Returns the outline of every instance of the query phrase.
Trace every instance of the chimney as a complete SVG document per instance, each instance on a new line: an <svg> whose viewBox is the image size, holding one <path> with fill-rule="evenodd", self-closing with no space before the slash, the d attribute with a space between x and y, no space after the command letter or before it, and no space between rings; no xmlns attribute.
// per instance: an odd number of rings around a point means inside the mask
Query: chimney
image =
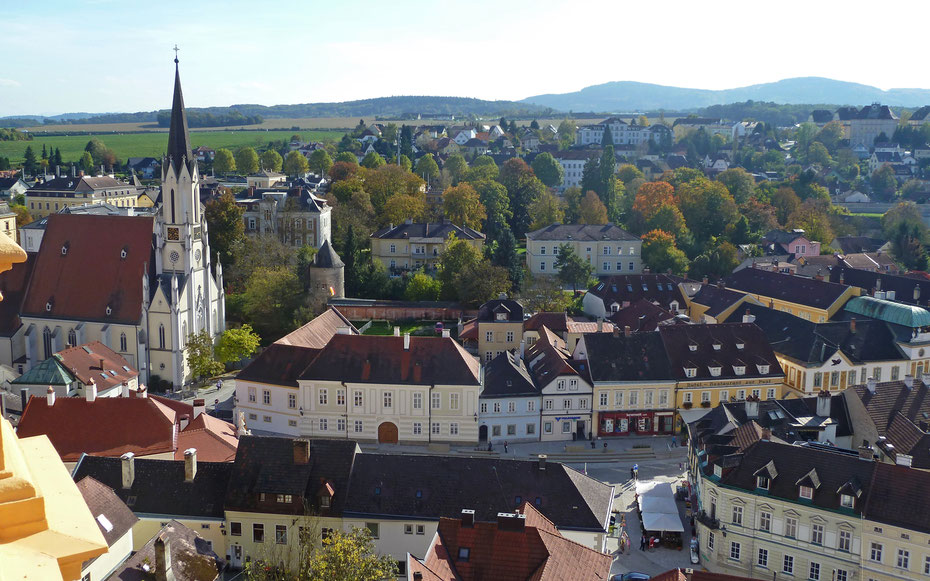
<svg viewBox="0 0 930 581"><path fill-rule="evenodd" d="M393 334L395 337L399 337L400 335L400 327L398 326L394 326L393 329Z"/></svg>
<svg viewBox="0 0 930 581"><path fill-rule="evenodd" d="M915 285L915 287L913 293L913 298L915 302L919 300L921 292L920 287L919 285Z"/></svg>
<svg viewBox="0 0 930 581"><path fill-rule="evenodd" d="M105 361L103 358L99 358L99 368L102 372L104 369Z"/></svg>
<svg viewBox="0 0 930 581"><path fill-rule="evenodd" d="M772 436L771 429L769 428L763 428L761 434L761 439L766 441L770 441Z"/></svg>
<svg viewBox="0 0 930 581"><path fill-rule="evenodd" d="M547 455L545 454L539 454L538 457L538 467L540 471L545 471L546 469Z"/></svg>
<svg viewBox="0 0 930 581"><path fill-rule="evenodd" d="M185 482L193 482L195 478L197 470L197 452L195 448L190 448L184 451L185 473Z"/></svg>
<svg viewBox="0 0 930 581"><path fill-rule="evenodd" d="M309 447L309 441L301 439L293 439L293 461L295 465L304 465L309 463L310 450Z"/></svg>
<svg viewBox="0 0 930 581"><path fill-rule="evenodd" d="M624 326L624 336L626 337L630 337L632 333L631 330L632 329L628 326Z"/></svg>
<svg viewBox="0 0 930 581"><path fill-rule="evenodd" d="M205 412L205 399L193 399L193 418L191 419L196 419L199 415Z"/></svg>
<svg viewBox="0 0 930 581"><path fill-rule="evenodd" d="M830 417L831 403L832 398L829 392L825 390L822 390L818 393L816 407L816 415L820 417Z"/></svg>
<svg viewBox="0 0 930 581"><path fill-rule="evenodd" d="M347 335L351 334L350 328L347 326L343 325L338 327L337 330L336 334L341 335Z"/></svg>
<svg viewBox="0 0 930 581"><path fill-rule="evenodd" d="M907 389L911 389L913 387L914 377L913 375L907 374L904 378L904 384Z"/></svg>
<svg viewBox="0 0 930 581"><path fill-rule="evenodd" d="M423 580L423 576L422 572L418 571L414 572L413 573L413 581L421 581Z"/></svg>
<svg viewBox="0 0 930 581"><path fill-rule="evenodd" d="M704 285L708 285L709 281L709 278L706 276L705 275L702 279L702 284Z"/></svg>
<svg viewBox="0 0 930 581"><path fill-rule="evenodd" d="M881 279L877 277L875 287L876 291L881 291Z"/></svg>
<svg viewBox="0 0 930 581"><path fill-rule="evenodd" d="M822 273L822 270L818 270L816 275L815 276L815 280L819 281L823 281L824 279L824 277Z"/></svg>
<svg viewBox="0 0 930 581"><path fill-rule="evenodd" d="M128 398L130 395L130 390L129 385L127 381L122 382L121 391L121 397Z"/></svg>
<svg viewBox="0 0 930 581"><path fill-rule="evenodd" d="M858 448L859 458L863 460L867 460L871 461L874 457L874 452L873 448L866 443Z"/></svg>
<svg viewBox="0 0 930 581"><path fill-rule="evenodd" d="M525 352L526 344L525 340L521 340L519 348L519 356L521 360L525 357Z"/></svg>
<svg viewBox="0 0 930 581"><path fill-rule="evenodd" d="M172 568L170 548L170 541L165 532L160 532L154 543L155 559L155 581L175 581L175 577Z"/></svg>
<svg viewBox="0 0 930 581"><path fill-rule="evenodd" d="M855 334L856 332L856 319L857 318L853 317L850 320L850 333Z"/></svg>
<svg viewBox="0 0 930 581"><path fill-rule="evenodd" d="M405 351L409 351L410 347L410 334L408 333L404 333L403 336L403 347Z"/></svg>
<svg viewBox="0 0 930 581"><path fill-rule="evenodd" d="M475 511L472 509L463 509L461 512L461 523L463 527L470 528L474 526L475 520Z"/></svg>
<svg viewBox="0 0 930 581"><path fill-rule="evenodd" d="M603 330L603 319L602 317L598 317L597 322L597 332L602 334Z"/></svg>
<svg viewBox="0 0 930 581"><path fill-rule="evenodd" d="M146 386L144 385L140 385L137 390L137 397L142 398L147 398L147 393Z"/></svg>
<svg viewBox="0 0 930 581"><path fill-rule="evenodd" d="M911 467L912 465L913 456L904 454L897 454L895 458L895 463L900 466Z"/></svg>
<svg viewBox="0 0 930 581"><path fill-rule="evenodd" d="M185 414L180 416L179 421L179 430L182 431L188 426L190 421L190 416L187 414Z"/></svg>
<svg viewBox="0 0 930 581"><path fill-rule="evenodd" d="M840 272L839 280L839 284L844 284L845 282L845 277L844 272L842 269Z"/></svg>
<svg viewBox="0 0 930 581"><path fill-rule="evenodd" d="M619 328L615 323L612 330L612 333L613 337L619 337Z"/></svg>
<svg viewBox="0 0 930 581"><path fill-rule="evenodd" d="M95 380L92 378L89 384L85 385L84 392L85 398L87 402L91 403L95 401L97 396L97 388Z"/></svg>
<svg viewBox="0 0 930 581"><path fill-rule="evenodd" d="M48 407L51 407L55 404L56 394L52 386L48 386L47 391L47 403ZM23 391L29 391L24 388ZM23 409L25 409L25 405L24 407Z"/></svg>
<svg viewBox="0 0 930 581"><path fill-rule="evenodd" d="M28 388L20 388L21 409L24 411L28 403L29 397L30 397Z"/></svg>
<svg viewBox="0 0 930 581"><path fill-rule="evenodd" d="M121 464L121 473L122 489L130 489L134 481L134 454L131 452L127 452L120 456Z"/></svg>
<svg viewBox="0 0 930 581"><path fill-rule="evenodd" d="M743 317L742 320L743 323L753 323L755 320L755 316L751 314L751 312L749 308L747 308Z"/></svg>
<svg viewBox="0 0 930 581"><path fill-rule="evenodd" d="M725 289L725 284L723 279L721 278L722 279L718 279L717 286L720 289Z"/></svg>
<svg viewBox="0 0 930 581"><path fill-rule="evenodd" d="M759 415L759 400L755 397L751 395L745 399L745 412L748 419L758 419Z"/></svg>
<svg viewBox="0 0 930 581"><path fill-rule="evenodd" d="M497 514L497 520L498 530L517 532L524 532L525 526L526 516L518 513L504 513L502 512Z"/></svg>
<svg viewBox="0 0 930 581"><path fill-rule="evenodd" d="M507 293L503 292L501 292L500 294L499 292L498 299L501 300L506 300L507 298Z"/></svg>
<svg viewBox="0 0 930 581"><path fill-rule="evenodd" d="M442 335L440 335L444 338L449 338L451 337L450 333L450 329L445 328L443 329L442 330Z"/></svg>
<svg viewBox="0 0 930 581"><path fill-rule="evenodd" d="M870 393L874 394L876 390L876 383L877 383L874 377L869 377L867 381L867 388Z"/></svg>

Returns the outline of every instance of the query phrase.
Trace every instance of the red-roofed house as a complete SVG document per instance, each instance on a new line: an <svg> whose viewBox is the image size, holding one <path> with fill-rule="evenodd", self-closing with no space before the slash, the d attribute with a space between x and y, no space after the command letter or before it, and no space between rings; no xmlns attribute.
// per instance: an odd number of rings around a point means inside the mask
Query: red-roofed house
<svg viewBox="0 0 930 581"><path fill-rule="evenodd" d="M576 433L579 440L585 440L592 429L592 403L593 389L588 380L587 361L581 360L573 360L564 341L545 326L540 329L540 337L526 352L526 363L535 384L542 394L541 427L540 439L544 441L559 440L571 440Z"/></svg>
<svg viewBox="0 0 930 581"><path fill-rule="evenodd" d="M203 400L195 400L195 405L148 396L142 386L134 397L95 398L89 390L86 397L76 398L58 397L52 392L46 397L31 397L16 431L22 437L46 435L69 469L85 454L115 458L131 451L135 456L159 459L183 459L183 451L189 448L197 448L200 460L221 462L233 460L238 444L235 427L228 423L206 415Z"/></svg>
<svg viewBox="0 0 930 581"><path fill-rule="evenodd" d="M612 557L564 538L553 524L529 503L523 503L516 513L498 513L496 522L475 522L473 510L463 510L460 518L442 518L425 557L421 560L408 553L407 564L407 579L422 581L476 581L490 579L497 581L558 581L569 579L576 581L605 581L609 577Z"/></svg>

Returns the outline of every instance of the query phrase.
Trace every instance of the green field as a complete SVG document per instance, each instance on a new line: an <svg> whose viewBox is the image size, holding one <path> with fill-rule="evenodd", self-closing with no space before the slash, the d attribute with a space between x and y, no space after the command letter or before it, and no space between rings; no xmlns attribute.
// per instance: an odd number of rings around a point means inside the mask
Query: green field
<svg viewBox="0 0 930 581"><path fill-rule="evenodd" d="M164 154L167 142L167 132L150 132L127 134L89 134L58 136L37 136L31 141L0 141L0 157L8 157L14 166L22 162L26 147L31 145L37 156L41 154L43 144L52 149L59 148L65 162L78 161L88 141L93 137L98 137L110 148L115 151L119 159L124 161L130 157L159 157ZM269 141L289 139L294 132L290 130L278 130L274 131L191 131L191 141L194 148L203 145L216 149L223 147L234 149L244 146L265 146ZM337 140L343 136L343 131L307 130L299 132L303 139L317 141Z"/></svg>

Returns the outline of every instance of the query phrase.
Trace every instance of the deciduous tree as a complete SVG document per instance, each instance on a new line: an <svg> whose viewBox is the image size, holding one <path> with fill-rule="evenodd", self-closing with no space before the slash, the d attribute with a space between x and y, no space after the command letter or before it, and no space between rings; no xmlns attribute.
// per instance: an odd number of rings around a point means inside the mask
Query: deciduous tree
<svg viewBox="0 0 930 581"><path fill-rule="evenodd" d="M688 265L687 255L676 247L674 237L670 234L656 229L643 235L642 256L643 262L655 272L665 272L669 270L675 274L682 275L687 271Z"/></svg>
<svg viewBox="0 0 930 581"><path fill-rule="evenodd" d="M542 191L537 199L533 201L529 209L529 214L531 221L530 230L536 230L554 224L564 222L564 211L562 202L551 190L547 189Z"/></svg>
<svg viewBox="0 0 930 581"><path fill-rule="evenodd" d="M244 323L241 327L228 329L223 332L218 341L215 350L216 359L222 363L233 363L249 357L258 350L260 343L260 338L258 334L253 331L252 326Z"/></svg>
<svg viewBox="0 0 930 581"><path fill-rule="evenodd" d="M204 330L199 333L189 335L186 339L184 348L188 364L191 369L192 375L199 380L217 375L223 372L224 368L223 364L215 359L213 341L208 331Z"/></svg>
<svg viewBox="0 0 930 581"><path fill-rule="evenodd" d="M224 148L220 148L216 150L213 162L213 167L215 172L221 175L230 173L236 170L236 163L234 155L229 149Z"/></svg>
<svg viewBox="0 0 930 581"><path fill-rule="evenodd" d="M441 288L441 283L430 276L423 273L416 273L410 280L405 289L405 299L409 301L438 301Z"/></svg>
<svg viewBox="0 0 930 581"><path fill-rule="evenodd" d="M426 154L417 161L414 173L425 181L436 181L439 177L440 173L438 165L432 155L433 154Z"/></svg>
<svg viewBox="0 0 930 581"><path fill-rule="evenodd" d="M236 151L235 157L236 161L236 167L241 174L247 175L256 173L259 169L259 157L255 150L251 147L242 147Z"/></svg>
<svg viewBox="0 0 930 581"><path fill-rule="evenodd" d="M379 167L385 165L386 162L382 156L376 152L372 151L365 155L361 162L362 167L370 169L374 169Z"/></svg>
<svg viewBox="0 0 930 581"><path fill-rule="evenodd" d="M382 211L379 215L381 225L392 224L402 224L405 220L409 219L415 222L422 221L426 213L426 203L422 196L414 196L406 194L398 194L387 200Z"/></svg>
<svg viewBox="0 0 930 581"><path fill-rule="evenodd" d="M478 192L468 183L464 183L457 186L447 188L442 194L443 214L455 224L475 229L480 229L482 223L487 217L486 209L480 200Z"/></svg>
<svg viewBox="0 0 930 581"><path fill-rule="evenodd" d="M454 278L459 298L463 303L476 306L495 298L501 293L509 293L512 284L507 269L492 265L487 259L466 265Z"/></svg>
<svg viewBox="0 0 930 581"><path fill-rule="evenodd" d="M561 185L563 178L563 168L550 153L545 152L536 156L532 163L532 168L536 176L545 185L549 187L556 187Z"/></svg>
<svg viewBox="0 0 930 581"><path fill-rule="evenodd" d="M323 541L321 549L312 552L308 561L306 581L379 581L396 576L396 561L389 555L380 556L376 554L371 536L367 529L354 528L348 534L337 529L332 531Z"/></svg>
<svg viewBox="0 0 930 581"><path fill-rule="evenodd" d="M446 160L444 164L443 171L447 173L452 184L453 185L457 185L462 180L463 180L469 168L467 162L461 154L457 153L452 153Z"/></svg>
<svg viewBox="0 0 930 581"><path fill-rule="evenodd" d="M209 228L211 253L211 261L216 265L218 257L225 268L235 261L236 254L240 252L245 239L245 231L243 218L244 210L236 201L231 191L227 191L220 196L207 202L204 208L204 214Z"/></svg>
<svg viewBox="0 0 930 581"><path fill-rule="evenodd" d="M278 337L294 329L294 314L301 305L303 289L298 278L291 268L284 266L262 266L255 269L248 280L244 294L244 311L247 318L261 335L269 337Z"/></svg>
<svg viewBox="0 0 930 581"><path fill-rule="evenodd" d="M579 224L606 224L608 221L607 209L595 192L589 190L582 199L579 208Z"/></svg>
<svg viewBox="0 0 930 581"><path fill-rule="evenodd" d="M456 282L457 275L464 271L466 267L481 262L482 258L481 252L466 240L456 238L451 234L445 249L440 258L440 264L437 278L442 283L441 296L442 300L458 300L459 292Z"/></svg>
<svg viewBox="0 0 930 581"><path fill-rule="evenodd" d="M283 158L278 152L273 149L268 149L262 153L260 159L261 165L264 169L277 172L281 170L283 165Z"/></svg>
<svg viewBox="0 0 930 581"><path fill-rule="evenodd" d="M327 175L334 164L333 160L325 149L316 149L309 155L308 162L310 171L319 175ZM356 162L354 155L348 154L352 158L351 162L354 163Z"/></svg>

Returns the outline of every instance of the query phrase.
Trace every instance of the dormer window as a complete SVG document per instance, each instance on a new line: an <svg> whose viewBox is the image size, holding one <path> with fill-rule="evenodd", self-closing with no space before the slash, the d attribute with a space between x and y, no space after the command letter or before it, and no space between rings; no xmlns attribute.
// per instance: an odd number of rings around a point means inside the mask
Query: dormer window
<svg viewBox="0 0 930 581"><path fill-rule="evenodd" d="M689 351L694 352L696 352L698 347L699 346L695 343L690 343L689 346Z"/></svg>
<svg viewBox="0 0 930 581"><path fill-rule="evenodd" d="M61 249L61 255L63 256L67 255L68 251L70 247L70 242L66 241L63 245Z"/></svg>
<svg viewBox="0 0 930 581"><path fill-rule="evenodd" d="M466 562L469 560L470 552L470 548L466 547L459 547L458 554L458 561L462 561Z"/></svg>
<svg viewBox="0 0 930 581"><path fill-rule="evenodd" d="M697 368L688 367L684 369L686 377L691 378L696 377Z"/></svg>
<svg viewBox="0 0 930 581"><path fill-rule="evenodd" d="M714 367L715 366L709 366L708 369L711 376L716 377L720 376L721 372L721 367L718 366Z"/></svg>
<svg viewBox="0 0 930 581"><path fill-rule="evenodd" d="M320 504L321 508L329 508L331 503L331 500L329 496L325 495L324 495L320 497Z"/></svg>
<svg viewBox="0 0 930 581"><path fill-rule="evenodd" d="M742 341L738 341L735 345L737 350L743 350L745 346L745 345Z"/></svg>
<svg viewBox="0 0 930 581"><path fill-rule="evenodd" d="M718 478L722 477L722 468L720 464L715 464L714 467L714 476L718 477Z"/></svg>
<svg viewBox="0 0 930 581"><path fill-rule="evenodd" d="M54 299L50 298L47 302L45 306L45 311L50 312L52 308L54 303Z"/></svg>
<svg viewBox="0 0 930 581"><path fill-rule="evenodd" d="M112 310L111 306L108 305L106 308L106 315L109 316L112 314Z"/></svg>
<svg viewBox="0 0 930 581"><path fill-rule="evenodd" d="M840 494L840 503L842 507L851 509L854 508L855 502L855 497L850 495L844 494Z"/></svg>
<svg viewBox="0 0 930 581"><path fill-rule="evenodd" d="M496 316L496 320L499 321L506 321L507 317L506 313L497 313Z"/></svg>
<svg viewBox="0 0 930 581"><path fill-rule="evenodd" d="M811 500L813 495L813 488L806 486L799 486L799 497L802 499Z"/></svg>
<svg viewBox="0 0 930 581"><path fill-rule="evenodd" d="M770 366L767 364L759 364L758 363L757 368L760 374L768 374L769 372Z"/></svg>
<svg viewBox="0 0 930 581"><path fill-rule="evenodd" d="M720 351L722 346L721 343L715 341L712 345L714 351Z"/></svg>
<svg viewBox="0 0 930 581"><path fill-rule="evenodd" d="M733 367L735 375L739 376L744 375L746 370L745 366L735 366Z"/></svg>
<svg viewBox="0 0 930 581"><path fill-rule="evenodd" d="M757 488L765 490L769 490L770 480L767 476L763 476L759 475L761 476L757 476Z"/></svg>
<svg viewBox="0 0 930 581"><path fill-rule="evenodd" d="M128 249L129 248L125 247L121 249L120 254L120 258L122 259L126 259L128 254Z"/></svg>

